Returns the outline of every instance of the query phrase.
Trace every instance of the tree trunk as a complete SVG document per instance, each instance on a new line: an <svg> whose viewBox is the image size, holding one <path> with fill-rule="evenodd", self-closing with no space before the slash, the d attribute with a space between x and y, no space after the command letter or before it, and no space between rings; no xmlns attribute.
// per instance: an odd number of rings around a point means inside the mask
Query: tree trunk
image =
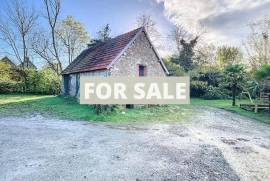
<svg viewBox="0 0 270 181"><path fill-rule="evenodd" d="M68 50L69 64L70 64L72 60L71 59L71 52L70 45L68 45Z"/></svg>
<svg viewBox="0 0 270 181"><path fill-rule="evenodd" d="M236 87L235 83L232 87L232 106L235 106L236 104Z"/></svg>
<svg viewBox="0 0 270 181"><path fill-rule="evenodd" d="M52 37L52 43L55 55L55 57L59 65L59 69L57 74L60 75L62 71L62 67L61 62L59 58L58 51L56 47L55 32L55 27L52 27L51 33Z"/></svg>
<svg viewBox="0 0 270 181"><path fill-rule="evenodd" d="M23 69L26 68L28 68L27 61L27 55L28 57L27 53L27 49L26 46L25 37L26 36L22 35L23 47L23 64L22 62Z"/></svg>

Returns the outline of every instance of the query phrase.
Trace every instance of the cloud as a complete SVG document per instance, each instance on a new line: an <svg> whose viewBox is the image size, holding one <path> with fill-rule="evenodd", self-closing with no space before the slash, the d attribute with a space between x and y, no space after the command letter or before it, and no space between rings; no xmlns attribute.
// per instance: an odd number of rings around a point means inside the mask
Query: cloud
<svg viewBox="0 0 270 181"><path fill-rule="evenodd" d="M192 33L196 33L203 27L206 29L207 33L205 36L206 39L213 42L217 42L233 44L239 44L243 38L247 35L249 30L247 25L251 22L263 17L269 14L270 4L270 0L154 0L158 3L163 4L164 8L164 14L173 24L177 24L181 25L188 31Z"/></svg>

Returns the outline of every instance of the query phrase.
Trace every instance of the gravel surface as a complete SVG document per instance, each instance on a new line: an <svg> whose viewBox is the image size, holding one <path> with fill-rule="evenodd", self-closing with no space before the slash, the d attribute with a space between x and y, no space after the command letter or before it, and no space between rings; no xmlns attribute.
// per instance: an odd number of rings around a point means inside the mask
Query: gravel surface
<svg viewBox="0 0 270 181"><path fill-rule="evenodd" d="M92 180L132 180L136 181L153 180L171 181L176 180L206 180L217 181L226 180L230 181L239 180L270 180L270 126L262 123L247 119L225 111L211 108L203 109L193 110L199 113L193 118L184 122L162 123L100 123L51 119L36 115L21 117L12 117L0 118L0 180L18 180L27 181L36 180L41 181L46 180Z"/></svg>

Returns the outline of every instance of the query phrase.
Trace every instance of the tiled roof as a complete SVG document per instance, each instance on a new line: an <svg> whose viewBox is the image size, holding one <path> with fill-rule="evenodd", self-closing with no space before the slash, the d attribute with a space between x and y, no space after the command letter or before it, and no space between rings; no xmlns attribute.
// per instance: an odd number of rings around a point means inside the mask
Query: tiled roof
<svg viewBox="0 0 270 181"><path fill-rule="evenodd" d="M102 43L100 43L83 51L63 72L62 74L68 74L72 73L85 72L97 70L107 69L107 68L121 53L129 44L140 31L142 31L142 27L116 37L108 40Z"/></svg>

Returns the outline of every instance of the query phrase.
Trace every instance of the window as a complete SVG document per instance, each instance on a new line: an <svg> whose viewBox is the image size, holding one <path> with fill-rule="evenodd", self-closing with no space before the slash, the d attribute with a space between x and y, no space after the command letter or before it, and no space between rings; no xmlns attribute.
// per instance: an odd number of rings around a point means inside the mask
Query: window
<svg viewBox="0 0 270 181"><path fill-rule="evenodd" d="M139 76L146 76L146 66L140 65L139 66Z"/></svg>

